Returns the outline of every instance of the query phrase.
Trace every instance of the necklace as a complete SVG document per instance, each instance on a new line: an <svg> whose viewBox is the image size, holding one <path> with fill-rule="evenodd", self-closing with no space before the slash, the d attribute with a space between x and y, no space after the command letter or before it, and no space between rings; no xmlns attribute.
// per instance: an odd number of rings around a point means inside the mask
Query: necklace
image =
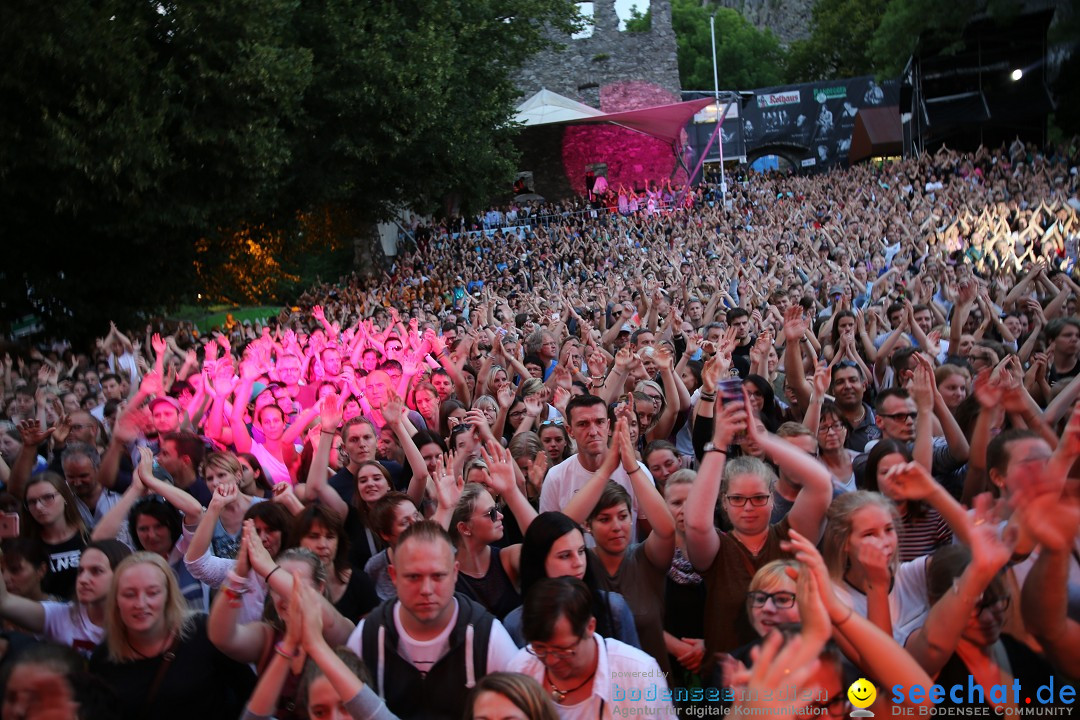
<svg viewBox="0 0 1080 720"><path fill-rule="evenodd" d="M591 682L596 673L598 666L598 662L597 665L584 681L572 688L561 690L554 684L546 670L545 671L545 678L551 690L552 696L557 703L562 703L567 696L580 689L590 682Z"/></svg>
<svg viewBox="0 0 1080 720"><path fill-rule="evenodd" d="M172 637L171 633L164 638L164 643L163 650L149 655L144 654L131 643L130 639L127 639L127 643L130 649L134 652L141 658L146 659L150 659L163 653L164 649L168 649Z"/></svg>

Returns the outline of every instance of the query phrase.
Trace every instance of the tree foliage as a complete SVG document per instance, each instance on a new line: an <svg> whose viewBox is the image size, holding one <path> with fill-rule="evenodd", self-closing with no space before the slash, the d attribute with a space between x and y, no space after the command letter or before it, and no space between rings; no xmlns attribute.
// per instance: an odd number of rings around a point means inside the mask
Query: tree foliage
<svg viewBox="0 0 1080 720"><path fill-rule="evenodd" d="M869 46L890 0L817 0L812 11L810 38L792 43L788 60L788 79L793 82L799 82L864 75L870 72Z"/></svg>
<svg viewBox="0 0 1080 720"><path fill-rule="evenodd" d="M715 13L716 61L721 87L744 89L780 84L783 80L784 53L776 37L770 31L759 31L735 10L716 6L704 7L695 0L674 0L671 4L673 27L677 42L680 79L683 89L711 89L714 84L710 16Z"/></svg>
<svg viewBox="0 0 1080 720"><path fill-rule="evenodd" d="M0 207L6 256L0 271L0 317L7 320L33 311L62 333L90 332L105 319L127 320L137 308L149 309L192 297L199 291L229 299L268 299L299 274L306 255L322 247L341 248L343 233L386 217L400 203L431 210L449 193L476 203L507 182L513 170L511 72L544 44L548 26L571 33L579 21L575 4L565 0L236 0L205 3L55 0L46 4L7 0L0 24Z"/></svg>

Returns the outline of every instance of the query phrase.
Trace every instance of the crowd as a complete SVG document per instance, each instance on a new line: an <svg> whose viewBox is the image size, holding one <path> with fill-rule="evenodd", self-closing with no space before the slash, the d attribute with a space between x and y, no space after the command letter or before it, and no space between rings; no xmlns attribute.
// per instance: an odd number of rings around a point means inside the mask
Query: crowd
<svg viewBox="0 0 1080 720"><path fill-rule="evenodd" d="M12 348L3 358L1 650L4 718L585 718L720 710L845 716L852 682L864 677L880 689L873 710L892 715L890 706L973 705L1016 715L1039 686L1052 685L1048 705L1072 705L1080 664L1080 343L1076 272L1080 181L1077 149L1040 151L1017 143L968 155L952 151L814 176L748 175L722 197L715 186L651 188L636 209L616 192L570 203L513 207L439 224L415 222L386 272L315 287L269 323L232 323L204 337L191 327L151 323L140 337L115 327L87 351L57 343ZM940 697L912 691L938 684Z"/></svg>

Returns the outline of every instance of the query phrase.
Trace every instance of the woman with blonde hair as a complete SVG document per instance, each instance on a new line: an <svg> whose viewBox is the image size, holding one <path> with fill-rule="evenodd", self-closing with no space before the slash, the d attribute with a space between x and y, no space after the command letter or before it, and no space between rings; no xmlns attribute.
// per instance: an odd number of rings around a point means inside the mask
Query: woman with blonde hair
<svg viewBox="0 0 1080 720"><path fill-rule="evenodd" d="M194 717L230 719L238 716L243 703L254 684L254 677L249 668L226 657L208 640L206 615L190 613L172 569L159 554L140 551L123 560L115 570L106 606L106 640L91 657L90 670L116 693L121 718L135 720L148 717L182 720Z"/></svg>
<svg viewBox="0 0 1080 720"><path fill-rule="evenodd" d="M505 535L504 514L494 496L499 496L514 515L521 529L517 531L519 538L537 515L518 486L512 458L508 451L492 440L482 452L486 479L483 484L466 481L450 520L449 531L456 547L459 566L457 589L484 606L498 618L502 618L521 604L520 585L521 543L498 547Z"/></svg>
<svg viewBox="0 0 1080 720"><path fill-rule="evenodd" d="M900 563L898 530L901 526L901 519L893 502L879 493L860 490L837 497L828 509L822 553L838 594L857 613L867 618L902 645L910 633L922 624L928 608L926 597L926 555L907 563Z"/></svg>
<svg viewBox="0 0 1080 720"><path fill-rule="evenodd" d="M555 706L549 696L535 679L524 674L507 672L492 672L481 678L468 698L464 715L465 720L473 720L477 718L500 718L523 717L529 720L559 720L559 715Z"/></svg>

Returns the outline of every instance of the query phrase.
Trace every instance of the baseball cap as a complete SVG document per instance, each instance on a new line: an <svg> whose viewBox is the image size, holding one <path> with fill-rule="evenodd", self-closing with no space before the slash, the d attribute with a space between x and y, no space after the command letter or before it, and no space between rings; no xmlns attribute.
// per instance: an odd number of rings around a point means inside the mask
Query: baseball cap
<svg viewBox="0 0 1080 720"><path fill-rule="evenodd" d="M162 403L166 403L173 407L178 413L182 411L181 405L176 399L169 396L156 396L149 404L149 408L152 412L156 406Z"/></svg>

